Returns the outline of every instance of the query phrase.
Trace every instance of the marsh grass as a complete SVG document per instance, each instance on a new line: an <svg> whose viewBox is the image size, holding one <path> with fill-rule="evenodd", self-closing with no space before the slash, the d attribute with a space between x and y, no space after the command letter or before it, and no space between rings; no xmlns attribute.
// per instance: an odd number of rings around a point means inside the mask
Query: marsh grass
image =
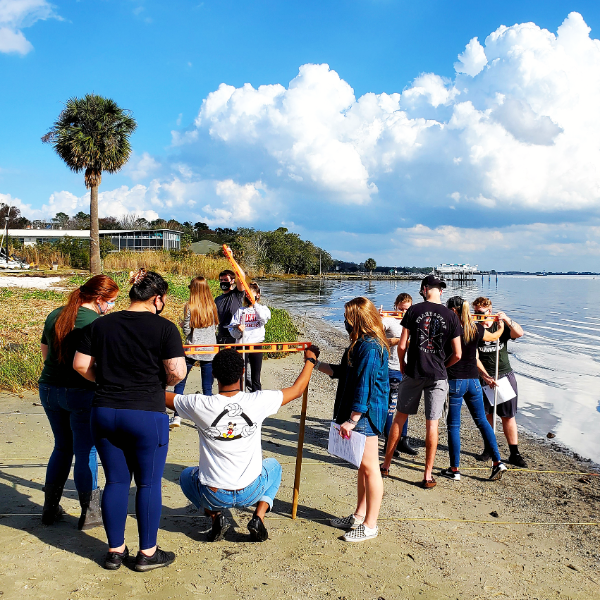
<svg viewBox="0 0 600 600"><path fill-rule="evenodd" d="M37 384L43 365L39 346L46 316L57 307L66 303L69 293L88 279L89 275L77 275L65 280L67 290L35 290L23 288L0 288L0 389L16 392L37 389ZM175 274L165 274L165 278L169 283L169 293L163 315L178 326L183 317L183 308L189 297L188 286L192 277ZM272 317L266 327L266 342L297 341L298 332L288 312L282 309L271 308ZM128 273L122 272L106 273L118 283L120 290L114 311L123 310L129 306L128 292L130 287L128 283ZM209 284L214 297L220 293L218 281L210 279ZM269 354L270 358L283 357L283 353Z"/></svg>

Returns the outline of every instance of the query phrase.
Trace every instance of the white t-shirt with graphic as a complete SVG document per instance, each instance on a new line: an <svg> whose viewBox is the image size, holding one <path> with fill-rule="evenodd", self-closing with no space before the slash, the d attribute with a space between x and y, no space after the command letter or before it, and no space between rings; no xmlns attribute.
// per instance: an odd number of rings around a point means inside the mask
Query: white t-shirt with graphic
<svg viewBox="0 0 600 600"><path fill-rule="evenodd" d="M283 401L283 391L257 391L252 393L240 392L234 396L228 397L219 395L207 396L199 394L177 395L174 399L174 407L179 415L194 422L198 429L200 446L198 475L201 484L228 490L239 490L251 484L262 472L261 428L264 420L278 411Z"/></svg>
<svg viewBox="0 0 600 600"><path fill-rule="evenodd" d="M383 326L387 339L396 338L400 338L402 334L402 327L399 320L392 317L383 317L382 320ZM390 348L388 364L388 368L391 370L400 371L400 366L398 354L398 348L396 344Z"/></svg>
<svg viewBox="0 0 600 600"><path fill-rule="evenodd" d="M238 309L232 318L231 322L228 327L230 333L239 343L244 344L260 343L264 342L266 333L265 326L271 317L270 309L266 306L256 303L252 306ZM236 327L243 322L245 330L242 332Z"/></svg>

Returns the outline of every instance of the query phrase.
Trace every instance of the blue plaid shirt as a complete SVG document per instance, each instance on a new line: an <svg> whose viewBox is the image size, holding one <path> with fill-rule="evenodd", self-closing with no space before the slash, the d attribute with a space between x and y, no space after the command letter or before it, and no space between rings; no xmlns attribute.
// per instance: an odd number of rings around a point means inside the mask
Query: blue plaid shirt
<svg viewBox="0 0 600 600"><path fill-rule="evenodd" d="M388 350L382 347L376 339L368 337L359 339L352 350L351 365L347 364L348 351L345 352L340 365L332 365L334 373L332 377L340 379L336 396L334 415L335 421L340 424L349 418L352 412L359 412L368 417L372 425L379 433L383 432L388 409L389 384L388 367Z"/></svg>

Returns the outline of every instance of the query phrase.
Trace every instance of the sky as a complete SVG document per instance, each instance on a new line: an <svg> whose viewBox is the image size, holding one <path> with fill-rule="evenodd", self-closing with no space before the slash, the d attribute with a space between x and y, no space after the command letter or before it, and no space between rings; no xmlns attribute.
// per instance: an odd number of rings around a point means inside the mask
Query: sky
<svg viewBox="0 0 600 600"><path fill-rule="evenodd" d="M58 212L90 212L83 174L72 173L42 139L70 97L94 93L110 97L133 114L139 126L132 137L133 157L118 174L103 176L100 192L100 216L136 215L207 223L213 227L288 228L329 251L334 258L362 262L369 256L386 266L467 262L488 270L600 270L600 6L597 1L515 1L491 2L451 0L349 0L312 2L157 0L0 0L0 201L18 206L28 218L50 218Z"/></svg>

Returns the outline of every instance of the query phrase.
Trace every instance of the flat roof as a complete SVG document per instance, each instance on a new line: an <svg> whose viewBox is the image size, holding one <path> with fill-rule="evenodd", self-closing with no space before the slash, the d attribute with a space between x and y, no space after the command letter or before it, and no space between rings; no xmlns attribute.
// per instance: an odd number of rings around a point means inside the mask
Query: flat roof
<svg viewBox="0 0 600 600"><path fill-rule="evenodd" d="M8 235L15 237L60 237L64 236L79 237L89 237L90 233L90 229L80 230L52 229L8 229ZM100 230L99 234L118 234L140 232L140 233L161 232L183 233L183 231L167 229L133 229L129 230Z"/></svg>

